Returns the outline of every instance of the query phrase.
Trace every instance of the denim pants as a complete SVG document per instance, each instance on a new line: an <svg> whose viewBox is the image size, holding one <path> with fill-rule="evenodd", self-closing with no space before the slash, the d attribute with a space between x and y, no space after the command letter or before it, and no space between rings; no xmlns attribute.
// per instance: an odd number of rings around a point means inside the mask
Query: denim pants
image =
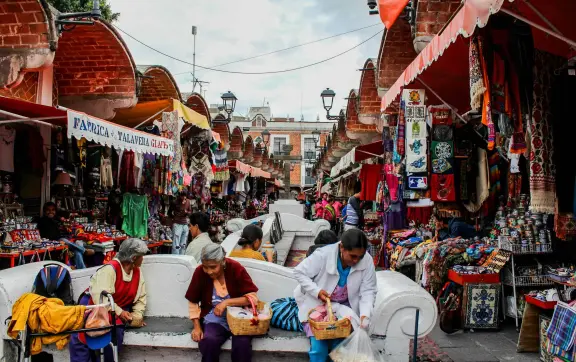
<svg viewBox="0 0 576 362"><path fill-rule="evenodd" d="M172 250L172 254L181 255L185 255L186 247L189 231L188 225L173 223L173 235Z"/></svg>
<svg viewBox="0 0 576 362"><path fill-rule="evenodd" d="M199 349L202 355L202 362L218 362L221 351L221 347L231 336L232 340L231 360L234 362L250 362L252 359L252 344L251 346L252 337L248 336L232 336L231 332L229 331L221 325L216 323L206 323L204 326L204 334L203 338L199 343Z"/></svg>
<svg viewBox="0 0 576 362"><path fill-rule="evenodd" d="M325 340L318 340L314 337L310 337L311 349L310 347L309 356L310 362L324 362L328 361L328 357L330 352L343 341L343 339Z"/></svg>
<svg viewBox="0 0 576 362"><path fill-rule="evenodd" d="M60 241L64 242L70 249L74 254L74 264L76 267L76 269L85 269L86 267L83 256L85 250L84 246L77 243L73 243L68 240L64 238L61 238Z"/></svg>

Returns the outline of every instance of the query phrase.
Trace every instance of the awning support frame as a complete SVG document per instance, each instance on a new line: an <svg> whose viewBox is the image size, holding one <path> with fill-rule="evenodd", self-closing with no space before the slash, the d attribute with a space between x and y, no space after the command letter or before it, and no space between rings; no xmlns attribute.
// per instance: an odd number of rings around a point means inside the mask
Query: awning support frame
<svg viewBox="0 0 576 362"><path fill-rule="evenodd" d="M135 129L136 129L141 126L147 123L154 118L169 108L171 107L165 107L165 108L159 111L150 117L134 127L132 128Z"/></svg>

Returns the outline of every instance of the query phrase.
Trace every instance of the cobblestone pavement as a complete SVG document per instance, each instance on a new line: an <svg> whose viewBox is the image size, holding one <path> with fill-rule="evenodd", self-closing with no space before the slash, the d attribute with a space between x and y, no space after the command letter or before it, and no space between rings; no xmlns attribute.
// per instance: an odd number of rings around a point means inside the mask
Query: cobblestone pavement
<svg viewBox="0 0 576 362"><path fill-rule="evenodd" d="M475 330L475 332L458 332L448 336L437 327L429 335L424 338L419 340L418 351L418 362L425 362L538 362L539 358L537 353L516 353L516 347L518 335L513 325L505 325L500 331L484 330Z"/></svg>

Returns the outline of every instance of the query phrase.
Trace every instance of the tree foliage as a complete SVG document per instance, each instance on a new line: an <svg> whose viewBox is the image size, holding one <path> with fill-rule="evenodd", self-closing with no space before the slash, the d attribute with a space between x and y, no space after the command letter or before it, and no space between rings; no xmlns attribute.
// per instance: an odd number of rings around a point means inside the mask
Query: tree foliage
<svg viewBox="0 0 576 362"><path fill-rule="evenodd" d="M83 12L92 10L93 4L92 0L46 0L59 11L63 13ZM100 0L100 7L102 14L103 19L112 22L117 21L120 15L121 14L113 12L110 5L107 0Z"/></svg>

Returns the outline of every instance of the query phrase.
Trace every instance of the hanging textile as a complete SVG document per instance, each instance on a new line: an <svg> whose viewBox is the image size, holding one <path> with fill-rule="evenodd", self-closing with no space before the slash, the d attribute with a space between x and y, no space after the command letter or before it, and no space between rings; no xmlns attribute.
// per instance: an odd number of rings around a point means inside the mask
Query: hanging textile
<svg viewBox="0 0 576 362"><path fill-rule="evenodd" d="M361 193L360 200L368 200L372 201L376 200L376 196L377 192L378 184L380 180L380 172L383 166L378 164L374 165L366 165L365 163L360 171L359 177L361 181Z"/></svg>
<svg viewBox="0 0 576 362"><path fill-rule="evenodd" d="M484 57L484 41L483 37L479 36L475 38L478 44L478 51L479 61L481 66L485 89L483 96L482 113L482 122L488 129L488 139L487 137L488 147L487 145L488 150L492 150L495 145L495 127L492 118L492 108L491 101L490 84L488 72L488 65Z"/></svg>
<svg viewBox="0 0 576 362"><path fill-rule="evenodd" d="M474 191L469 190L469 202L463 204L469 212L473 213L477 212L482 206L484 202L489 196L490 190L490 186L488 162L486 150L477 147L477 158L478 156L477 169L478 167L475 183L476 186Z"/></svg>
<svg viewBox="0 0 576 362"><path fill-rule="evenodd" d="M164 112L162 115L163 132L167 135L165 136L174 141L174 155L170 161L170 168L171 172L176 172L180 171L181 167L181 161L182 153L180 139L181 130L185 122L179 117L177 110L173 112Z"/></svg>
<svg viewBox="0 0 576 362"><path fill-rule="evenodd" d="M530 166L530 203L529 210L533 212L555 214L556 187L555 182L555 166L553 162L553 139L551 106L552 84L556 62L556 58L550 54L535 50L534 55L534 104L529 122L529 127L531 139Z"/></svg>
<svg viewBox="0 0 576 362"><path fill-rule="evenodd" d="M135 187L135 170L134 161L135 157L133 151L124 151L121 156L119 179L118 185L124 186L125 190L130 191Z"/></svg>
<svg viewBox="0 0 576 362"><path fill-rule="evenodd" d="M123 219L122 230L131 237L142 238L147 236L147 229L149 214L148 203L148 199L146 195L140 195L129 193L123 195L122 212Z"/></svg>
<svg viewBox="0 0 576 362"><path fill-rule="evenodd" d="M0 170L8 172L14 172L14 145L16 137L16 130L8 126L0 126L0 153L3 157L0 157Z"/></svg>
<svg viewBox="0 0 576 362"><path fill-rule="evenodd" d="M481 108L483 95L486 89L484 83L480 61L478 46L473 38L470 42L469 53L469 60L470 82L470 106L472 110L477 110Z"/></svg>

